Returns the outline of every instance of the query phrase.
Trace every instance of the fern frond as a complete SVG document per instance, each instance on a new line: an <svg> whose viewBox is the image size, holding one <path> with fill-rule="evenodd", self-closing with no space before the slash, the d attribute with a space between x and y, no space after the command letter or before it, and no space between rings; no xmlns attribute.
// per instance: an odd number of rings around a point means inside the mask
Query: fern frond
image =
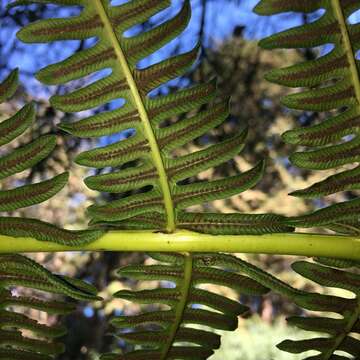
<svg viewBox="0 0 360 360"><path fill-rule="evenodd" d="M298 167L317 170L334 169L347 164L359 164L360 77L360 63L356 55L360 48L358 24L351 24L348 19L352 14L360 9L360 4L356 1L332 0L303 1L297 0L289 2L274 0L262 0L255 9L258 14L269 15L290 11L308 13L321 9L325 10L320 18L311 23L278 33L262 40L259 45L266 49L285 48L303 48L320 46L328 44L333 45L333 49L327 54L318 56L315 60L311 60L282 69L273 70L266 76L269 81L294 88L301 87L306 90L286 96L281 101L290 108L309 111L332 111L327 119L318 124L285 132L282 136L287 143L315 148L314 150L298 152L291 155L290 161ZM338 218L337 210L341 211L353 204L348 203L296 219L288 223L301 227L325 226L330 229L344 233L355 234L359 232L356 212L344 219ZM343 170L305 189L293 192L292 195L310 198L324 196L343 191L360 189L359 166L349 170Z"/></svg>
<svg viewBox="0 0 360 360"><path fill-rule="evenodd" d="M134 134L128 138L106 146L83 152L75 159L79 164L100 169L106 167L119 168L125 164L127 168L89 177L84 181L91 189L120 194L118 199L103 205L94 205L89 208L92 224L102 224L125 229L140 229L149 228L171 232L178 228L195 228L198 216L211 221L214 225L206 228L206 232L242 234L259 223L260 216L246 215L245 228L241 222L232 225L238 216L212 214L200 215L185 212L191 206L236 195L255 185L261 178L264 167L263 162L244 173L225 179L192 183L184 186L184 181L201 172L229 160L243 149L247 129L229 139L191 154L174 157L173 151L201 136L223 123L229 115L227 100L215 101L217 95L215 82L193 86L165 96L149 97L150 92L170 80L184 74L197 61L198 45L186 53L167 59L143 69L139 68L138 63L175 38L186 28L191 15L190 1L185 0L179 13L171 19L147 31L131 37L124 36L124 32L134 26L142 23L171 5L168 0L133 0L118 6L112 6L110 1L97 0L91 1L67 1L66 5L82 5L82 12L76 17L41 20L25 27L17 35L22 41L31 43L38 42L45 43L59 40L97 38L96 45L74 54L65 60L42 69L37 75L38 79L47 84L62 84L91 75L103 69L112 69L111 74L86 86L67 94L53 96L51 102L56 108L68 112L76 112L94 108L116 99L122 99L126 102L121 108L96 114L76 122L60 124L60 128L79 137L96 137L114 134L127 129L134 129ZM257 233L290 231L291 227L283 224L281 217L262 214L261 218L265 225L257 227ZM188 114L181 120L168 126L163 126L164 121L181 114ZM13 5L35 3L39 1L15 1ZM63 1L40 1L61 5ZM183 227L183 217L187 221Z"/></svg>
<svg viewBox="0 0 360 360"><path fill-rule="evenodd" d="M325 287L343 289L353 293L352 296L345 295L344 297L332 295L326 295L299 290L278 279L270 274L249 263L237 258L223 254L199 254L199 260L215 267L225 267L234 271L243 273L261 285L285 297L301 308L311 311L324 312L324 316L291 317L288 322L305 330L324 333L324 337L298 341L286 340L277 346L282 350L293 353L300 353L315 349L320 354L305 359L329 360L334 359L350 359L348 357L337 355L338 350L348 354L351 359L357 359L360 353L359 329L360 315L360 276L356 268L353 272L350 268L359 266L359 262L335 259L316 259L325 265L303 261L296 261L291 267L299 274ZM338 269L348 268L346 271ZM328 315L333 312L337 315Z"/></svg>
<svg viewBox="0 0 360 360"><path fill-rule="evenodd" d="M12 217L0 217L0 234L18 237L24 237L29 236L41 240L57 242L70 245L76 245L88 243L99 237L103 232L99 230L94 231L72 232L58 228L53 225L49 224L33 219L24 219ZM66 184L68 180L68 173L66 172L49 179L35 184L21 186L14 189L6 190L0 190L0 212L7 212L34 205L49 199L60 191ZM30 168L48 156L52 151L56 144L56 137L53 135L44 135L29 143L20 147L0 157L0 180L1 180ZM35 113L34 104L27 104L14 115L0 123L0 146L6 145L24 133L31 125L35 117ZM18 71L14 70L9 75L0 85L0 101L4 101L12 97L18 86Z"/></svg>
<svg viewBox="0 0 360 360"><path fill-rule="evenodd" d="M112 320L112 324L118 329L117 336L129 342L142 347L125 355L109 354L103 355L101 359L158 359L207 359L220 345L220 336L201 327L207 327L229 331L237 329L237 316L248 311L247 307L235 301L211 291L202 289L201 284L213 284L225 286L233 289L240 294L253 295L263 295L269 290L250 278L240 274L233 264L238 260L234 257L229 255L222 255L222 262L217 263L214 259L214 254L170 254L150 254L161 264L155 265L133 265L122 268L119 272L119 276L145 281L167 281L173 283L174 287L159 288L151 290L134 291L124 290L117 292L115 296L122 299L144 304L161 304L160 310L151 311L137 315L118 317Z"/></svg>
<svg viewBox="0 0 360 360"><path fill-rule="evenodd" d="M313 294L303 295L304 299L298 302L306 309L337 313L341 317L292 317L288 319L289 324L293 325L305 330L323 333L325 337L319 337L301 341L286 340L278 345L279 349L292 353L301 353L310 350L316 350L320 354L308 357L305 359L349 359L348 355L353 359L357 359L360 353L360 342L358 337L360 333L359 323L360 319L360 275L349 271L345 271L314 263L300 261L293 264L293 269L301 275L323 286L348 290L353 293L355 297L349 298L341 298L329 295L328 296L322 295L321 298ZM344 355L337 354L340 350Z"/></svg>
<svg viewBox="0 0 360 360"><path fill-rule="evenodd" d="M13 287L18 286L29 288L52 294L60 294L78 300L96 300L96 289L90 285L77 280L71 280L61 276L52 274L48 271L30 259L20 255L0 255L0 359L5 360L23 359L34 360L49 360L63 352L64 346L57 340L66 333L66 329L61 325L49 326L39 323L23 313L19 312L20 308L36 309L54 315L63 315L74 311L74 304L60 301L31 296L18 296L13 293Z"/></svg>

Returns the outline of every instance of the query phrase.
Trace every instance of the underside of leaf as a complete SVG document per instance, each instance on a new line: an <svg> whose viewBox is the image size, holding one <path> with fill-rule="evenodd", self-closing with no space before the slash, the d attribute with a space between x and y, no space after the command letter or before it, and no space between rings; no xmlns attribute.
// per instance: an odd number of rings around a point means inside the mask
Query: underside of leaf
<svg viewBox="0 0 360 360"><path fill-rule="evenodd" d="M337 173L305 189L294 192L290 195L308 198L326 196L339 192L356 190L360 189L359 167L343 169L344 165L360 163L359 127L360 123L360 61L357 54L360 49L359 24L350 22L349 17L360 9L359 1L331 0L321 0L307 1L295 0L290 2L274 0L261 0L254 10L261 15L270 15L292 11L307 14L317 11L323 10L321 16L314 21L273 35L260 41L260 46L266 49L287 48L313 48L326 45L333 45L332 49L323 56L320 51L316 58L281 69L275 69L269 72L266 77L269 81L290 87L303 89L282 98L283 104L290 108L308 111L329 112L326 119L311 126L290 130L282 134L286 143L314 148L309 150L293 153L290 157L291 162L298 167L314 170L325 170L339 168ZM350 210L355 202L338 204L306 216L298 217L289 222L299 227L324 227L340 233L356 233L358 227L349 216L344 216L343 211Z"/></svg>
<svg viewBox="0 0 360 360"><path fill-rule="evenodd" d="M246 125L241 133L216 144L211 144L203 149L187 155L174 156L173 152L222 125L229 115L228 100L215 101L217 93L215 80L205 84L195 84L167 95L150 96L149 93L171 80L186 73L194 65L198 55L198 45L188 52L166 59L145 68L139 68L139 61L149 56L178 36L187 26L191 16L190 2L185 0L181 9L174 17L134 36L124 36L125 31L143 22L171 5L168 0L133 0L117 6L111 5L110 1L67 1L66 5L78 5L82 7L81 14L72 18L44 19L26 26L17 35L24 42L46 43L60 40L96 38L96 43L91 47L80 51L62 61L42 69L36 76L46 84L64 84L70 81L90 76L103 69L111 69L111 74L66 94L53 96L51 102L54 107L67 112L76 112L95 108L121 98L125 104L119 108L102 111L75 122L59 124L61 129L80 137L92 137L109 136L133 128L132 136L105 146L82 152L75 160L78 164L99 169L109 167L111 171L88 177L85 182L91 189L118 194L117 199L102 205L93 204L88 211L92 223L125 228L145 228L154 227L158 230L172 232L181 227L183 213L191 206L234 196L254 186L260 181L264 167L263 162L246 172L230 178L179 185L203 171L221 164L236 156L243 149L246 133ZM224 233L237 228L237 233L244 232L252 227L239 224L227 225L241 219L231 215L219 216L212 214L219 226L208 226L206 232L221 233L220 221L224 226ZM276 217L269 216L265 219L266 225L257 227L257 233L267 232L272 229L291 230L287 225L280 225L280 217L272 224L268 223ZM186 213L186 221L193 224L196 214ZM178 116L178 121L164 127L163 123ZM62 1L44 1L44 4L62 4ZM14 4L30 4L36 1L21 1ZM146 221L151 217L156 217L155 221Z"/></svg>

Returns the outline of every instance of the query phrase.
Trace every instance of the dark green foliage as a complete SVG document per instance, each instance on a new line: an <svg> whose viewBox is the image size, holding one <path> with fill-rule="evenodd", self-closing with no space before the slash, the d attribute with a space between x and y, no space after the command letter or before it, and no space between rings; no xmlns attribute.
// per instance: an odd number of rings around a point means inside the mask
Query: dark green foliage
<svg viewBox="0 0 360 360"><path fill-rule="evenodd" d="M262 0L255 9L258 14L269 15L290 11L308 13L321 9L325 10L324 14L312 23L281 32L261 41L259 45L266 49L285 48L304 48L331 44L335 46L327 55L320 55L314 59L282 69L276 69L267 74L267 79L272 82L291 87L309 88L295 94L288 95L282 99L283 104L291 108L302 110L331 112L327 119L318 124L288 131L282 136L287 143L316 148L310 151L295 152L290 158L293 164L302 168L318 170L337 168L349 164L355 164L359 162L360 141L358 137L360 120L360 61L355 57L360 48L360 24L351 24L348 20L349 16L360 9L359 1L333 0L306 1L296 0L290 2L274 0ZM343 203L318 212L297 218L288 223L299 227L312 227L321 226L341 233L352 234L359 234L359 224L355 202ZM350 170L342 169L336 174L305 189L293 192L292 195L310 198L325 196L341 191L356 190L360 188L359 166ZM349 213L344 217L344 211Z"/></svg>
<svg viewBox="0 0 360 360"><path fill-rule="evenodd" d="M351 359L358 359L360 352L360 342L358 338L360 317L360 276L357 271L351 268L359 263L340 260L324 259L319 259L334 267L325 266L320 264L302 261L295 262L292 267L299 274L325 287L344 289L353 292L352 296L344 297L307 292L294 288L256 267L237 258L227 256L223 254L202 254L201 257L210 264L217 267L226 265L226 267L245 274L271 290L286 297L300 307L309 311L324 312L324 316L291 317L288 322L305 330L325 333L325 337L313 338L308 340L296 341L286 340L277 346L282 350L294 353L300 353L310 350L317 350L321 354L306 359L328 360L333 359L349 359L349 357L340 357L334 352L341 351L347 352ZM337 267L344 268L349 267L346 271L335 268ZM336 316L328 313L336 313Z"/></svg>
<svg viewBox="0 0 360 360"><path fill-rule="evenodd" d="M96 240L105 232L101 230L67 230L45 222L35 219L20 218L12 217L0 217L0 234L7 235L13 237L28 237L35 238L40 241L56 242L63 245L72 246L78 246L87 244Z"/></svg>
<svg viewBox="0 0 360 360"><path fill-rule="evenodd" d="M299 353L311 350L317 350L321 354L305 358L308 359L349 359L348 357L336 355L335 351L341 351L351 356L352 359L357 359L360 353L360 342L358 336L360 333L360 300L359 296L360 292L360 275L355 273L325 266L314 263L300 261L293 264L294 270L303 276L323 286L344 289L352 292L356 296L352 298L339 298L331 295L305 294L294 297L294 301L300 306L306 309L318 311L335 312L340 315L338 318L325 316L321 317L316 316L304 317L292 317L288 319L290 324L305 330L320 332L325 336L305 340L297 341L285 340L277 346L282 350L294 353Z"/></svg>
<svg viewBox="0 0 360 360"><path fill-rule="evenodd" d="M238 294L255 295L263 295L269 290L250 278L240 274L236 266L238 259L229 255L221 255L211 254L177 254L150 254L161 263L157 265L150 265L128 266L119 270L119 275L137 280L150 281L155 280L172 282L175 286L150 290L134 291L122 290L115 294L116 297L139 303L162 305L159 310L151 311L132 316L117 317L110 322L118 329L117 336L127 341L143 347L125 355L107 354L100 359L158 359L207 359L220 345L220 336L208 330L196 328L197 325L223 330L235 330L237 326L237 316L247 312L248 308L238 302L199 287L200 285L209 284L221 285L234 289Z"/></svg>
<svg viewBox="0 0 360 360"><path fill-rule="evenodd" d="M39 323L23 313L19 312L19 308L34 309L57 315L66 314L74 310L73 304L60 301L53 301L44 296L37 298L33 293L25 292L26 296L16 296L14 286L18 286L38 290L48 293L64 295L79 300L96 300L96 289L81 281L52 274L28 258L18 255L0 255L0 360L49 360L63 352L64 347L57 339L66 333L65 328L61 326L54 326L50 327ZM39 220L0 216L0 234L15 237L32 237L42 241L51 241L67 245L78 245L88 243L98 238L104 232L100 230L68 231ZM68 173L63 173L51 179L35 184L21 186L14 189L0 191L0 212L12 211L45 201L60 191L68 181ZM45 135L0 157L0 180L16 174L33 166L48 156L55 147L56 139L54 135ZM25 106L13 116L0 123L0 145L6 145L22 134L31 126L35 116L34 105L30 104ZM17 71L13 71L0 85L0 100L4 101L13 95L17 88L18 82L18 76Z"/></svg>
<svg viewBox="0 0 360 360"><path fill-rule="evenodd" d="M245 125L242 132L222 142L190 154L174 157L174 151L221 125L229 115L227 99L217 101L216 81L190 87L165 96L150 97L148 93L170 80L183 74L192 67L197 58L198 46L186 53L164 60L145 69L139 69L138 63L172 40L186 28L191 15L190 1L184 1L182 9L175 17L152 29L132 37L125 37L124 32L133 26L142 23L170 5L169 0L134 0L118 6L111 6L110 1L92 0L65 1L66 5L80 5L84 8L79 16L71 18L46 19L26 26L17 34L22 41L45 43L60 40L96 37L98 41L93 47L76 53L63 61L44 68L37 75L38 79L47 84L61 84L93 74L97 71L108 68L112 70L111 74L69 94L52 96L51 103L58 109L69 112L76 112L97 107L119 98L125 99L125 105L118 109L99 113L72 123L62 123L59 128L80 137L96 137L113 134L129 129L134 129L134 135L110 145L81 153L76 160L81 165L98 168L111 167L112 172L88 177L85 182L91 189L119 194L119 199L105 204L91 206L88 212L91 218L91 224L101 224L124 229L151 229L173 231L177 228L198 229L210 233L242 234L256 227L256 233L291 231L291 227L283 224L281 217L268 214L252 216L186 213L186 209L192 206L236 195L254 186L261 179L264 169L264 163L260 163L249 171L224 179L209 181L183 183L201 172L231 159L243 149L246 135ZM181 120L168 126L163 126L164 121L181 114L188 114ZM64 4L64 1L48 0L40 3ZM13 5L33 3L37 1L15 1ZM197 222L202 216L209 226L205 226Z"/></svg>
<svg viewBox="0 0 360 360"><path fill-rule="evenodd" d="M33 289L48 293L64 295L77 300L96 300L96 289L89 285L78 280L73 280L57 275L52 274L33 261L21 255L0 255L0 360L13 360L17 359L26 360L43 360L52 359L58 354L63 353L64 347L57 339L66 333L66 329L59 324L51 327L39 323L28 316L19 312L19 308L35 309L55 315L63 315L75 310L74 303L50 300L42 296L28 295L18 296L13 293L13 286L20 286Z"/></svg>
<svg viewBox="0 0 360 360"><path fill-rule="evenodd" d="M173 343L184 325L190 333L189 324L198 324L208 326L214 329L231 330L236 327L236 314L246 313L246 307L214 293L196 288L202 284L213 284L226 286L235 289L239 294L260 295L267 293L268 289L284 296L301 308L311 311L324 312L324 316L290 317L289 323L305 330L323 333L327 336L299 341L286 340L277 346L282 350L294 353L299 353L311 350L318 350L321 354L306 359L337 359L335 352L340 350L347 352L352 359L358 359L360 342L355 335L359 334L360 308L359 294L360 288L360 275L355 271L337 269L358 266L358 263L340 260L324 259L318 260L333 267L302 261L294 262L293 269L299 274L325 287L334 287L347 290L354 293L355 297L343 297L307 292L292 287L253 265L233 256L225 254L200 253L191 255L171 254L150 254L163 264L147 266L128 266L118 271L121 276L141 280L163 280L175 283L176 287L137 291L122 290L115 295L120 298L144 304L163 304L162 309L131 316L123 316L112 320L112 324L119 329L117 336L131 342L150 347L138 350L125 355L106 354L101 358L106 360L114 359L118 360L137 359L206 359L218 343L207 340L205 345L201 343L202 348L194 347L198 351L203 351L202 355L179 350L174 356L177 344L167 347L171 341L171 334L177 329ZM200 335L194 332L187 342L192 345L198 344ZM201 307L206 306L218 311L215 313ZM124 333L124 329L130 329L134 331ZM337 317L328 313L338 313ZM164 349L168 349L167 356Z"/></svg>
<svg viewBox="0 0 360 360"><path fill-rule="evenodd" d="M57 139L53 136L43 136L28 144L19 148L12 152L0 158L0 178L2 179L20 172L31 167L48 156L55 146ZM50 180L34 185L36 187L27 186L23 186L13 190L0 192L0 211L9 211L41 202L48 199L62 189L67 181L68 174L64 173ZM23 133L31 124L35 117L34 105L30 104L25 106L16 114L0 124L0 144L5 145ZM3 82L0 87L0 94L2 99L5 100L11 97L17 88L17 71L13 71Z"/></svg>
<svg viewBox="0 0 360 360"><path fill-rule="evenodd" d="M11 217L0 217L0 234L16 237L33 237L39 240L56 242L69 245L78 245L88 243L98 238L104 232L99 230L91 231L90 230L73 232L59 228L41 221L33 219L26 219ZM34 184L21 186L14 189L6 190L0 190L0 212L11 211L37 204L49 199L57 193L66 185L68 178L68 173L65 172L51 179ZM16 174L33 166L48 156L54 148L56 144L56 137L53 135L44 135L29 143L18 148L0 157L0 179L4 179L12 175ZM35 117L35 111L33 103L26 105L13 116L5 120L0 123L0 146L7 144L25 132L31 125ZM0 85L0 101L4 101L12 97L18 86L18 73L15 69Z"/></svg>
<svg viewBox="0 0 360 360"><path fill-rule="evenodd" d="M358 163L360 104L360 62L356 58L356 53L360 48L358 24L349 24L348 17L360 8L359 1L335 0L295 1L262 0L256 8L257 14L268 15L290 11L308 13L321 9L325 10L324 14L314 22L276 34L261 41L260 45L266 49L285 48L302 48L333 44L334 48L327 54L306 62L270 72L267 76L267 80L286 86L308 88L300 92L286 96L282 101L284 105L294 109L310 111L333 111L326 120L312 126L288 131L282 136L287 143L315 148L314 150L294 153L290 159L294 165L307 169L322 170L336 168L344 165ZM299 306L307 310L338 313L336 318L330 315L303 317L291 317L288 322L303 329L323 333L325 336L299 341L286 340L277 346L282 350L293 353L300 353L315 349L319 354L305 358L316 360L360 358L359 328L360 302L359 298L360 278L356 271L352 272L336 269L341 268L358 267L358 262L322 258L317 260L323 265L301 261L293 265L294 270L303 276L325 287L333 287L348 290L356 297L348 298L299 291L274 280L269 282L263 274L257 275L256 279L270 288L287 296ZM286 220L288 224L297 227L322 227L344 234L359 234L359 199L355 198L308 214ZM312 198L324 196L343 191L360 189L359 165L350 170L345 169L303 190L295 191L291 195Z"/></svg>
<svg viewBox="0 0 360 360"><path fill-rule="evenodd" d="M348 234L358 233L359 199L348 201L310 214L288 219L274 214L220 214L187 212L188 207L236 195L256 185L262 176L265 164L261 162L253 168L238 175L213 181L194 182L193 177L204 171L228 161L243 149L247 131L245 125L239 134L191 154L174 156L174 151L222 125L228 116L228 100L218 98L215 81L190 87L165 96L152 97L148 94L168 81L186 73L197 60L198 48L143 69L137 63L172 40L186 28L191 15L190 2L185 0L181 11L173 18L149 31L130 37L123 36L126 30L145 21L170 5L168 0L133 0L114 7L106 0L25 0L13 2L13 6L33 3L82 6L80 16L42 20L25 27L17 34L22 41L45 43L61 40L97 38L96 44L42 70L37 75L39 80L52 86L90 76L101 70L112 69L110 75L65 95L57 95L51 98L52 106L66 112L78 112L102 106L116 99L123 99L125 103L121 108L97 113L76 122L60 124L61 129L79 137L96 137L113 135L128 129L135 130L130 137L107 146L83 152L77 158L78 164L99 169L111 167L111 171L88 177L85 182L91 189L118 194L117 200L88 208L92 226L123 229L172 231L185 229L213 234L259 234L290 231L295 227L322 227ZM302 262L294 263L294 271L322 285L345 289L355 294L354 298L316 294L296 289L252 265L233 256L222 254L151 254L161 264L128 266L119 270L119 275L142 281L163 281L160 288L138 291L122 290L114 295L119 298L142 304L159 305L156 309L136 315L119 317L112 320L118 337L134 345L134 350L126 354L104 354L101 360L206 359L220 346L220 336L207 329L234 330L237 325L237 316L249 311L243 304L200 287L205 284L227 286L240 294L260 296L272 290L287 297L300 307L308 310L337 313L341 318L321 317L292 317L289 322L301 328L326 333L328 337L295 342L287 340L278 346L285 351L299 353L312 349L320 353L308 359L344 359L335 352L341 350L356 358L360 354L359 341L351 333L359 333L359 274L338 269L359 264L329 259L318 259L324 265ZM290 144L318 147L313 151L295 153L291 158L294 164L309 169L328 169L359 162L360 144L357 134L360 115L359 63L354 54L359 48L359 27L346 24L346 18L360 7L356 1L336 0L292 1L262 0L256 9L259 13L270 14L288 11L311 12L321 8L326 10L323 16L314 23L275 35L260 42L266 49L311 47L332 43L336 47L329 54L312 61L272 72L267 76L270 81L293 87L310 87L306 91L286 97L282 102L291 108L312 111L338 111L324 122L309 128L292 130L283 137ZM33 236L46 241L54 239L63 244L80 245L97 237L101 232L69 232L38 221L0 218L0 232L13 236ZM93 290L78 281L45 273L36 268L38 280L22 277L21 282L15 279L11 285L28 285L41 290L63 293L79 299L93 299ZM56 140L46 136L4 158L4 164L0 169L0 178L27 168L48 155ZM341 191L359 189L359 167L339 173L293 195L313 198ZM21 194L21 190L3 195L3 210L9 210L41 201L57 192L65 183L67 175L59 175L54 180L22 188L27 195L14 204L6 204L7 195L16 200ZM63 350L58 344L52 347L36 342L30 348L38 354L28 359L48 359L48 354L55 354ZM10 341L4 332L3 338L18 349L16 355L3 352L3 358L27 358L28 344L19 346L16 336ZM46 332L42 326L22 322L22 328L29 328L39 335L55 337L63 333L61 328ZM5 143L18 136L27 128L23 125L5 139ZM4 83L9 93L14 91L12 75ZM18 117L33 113L29 105L23 109ZM9 324L7 317L0 314L0 326ZM42 190L50 184L55 184L47 194ZM347 135L356 135L352 140L342 139ZM15 268L17 274L23 273L25 268ZM31 152L38 154L39 159L32 159Z"/></svg>
<svg viewBox="0 0 360 360"><path fill-rule="evenodd" d="M182 228L203 233L209 233L217 235L231 235L238 234L236 235L247 234L260 235L264 233L280 233L284 231L284 218L281 216L273 214L243 214L239 213L231 214L221 214L199 213L194 216L192 214L182 213L179 217L179 223Z"/></svg>

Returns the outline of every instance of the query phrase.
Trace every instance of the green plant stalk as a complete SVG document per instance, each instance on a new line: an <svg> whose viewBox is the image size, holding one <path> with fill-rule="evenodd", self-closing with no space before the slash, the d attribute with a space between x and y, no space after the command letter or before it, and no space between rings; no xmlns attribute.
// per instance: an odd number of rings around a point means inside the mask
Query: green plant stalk
<svg viewBox="0 0 360 360"><path fill-rule="evenodd" d="M354 327L358 320L360 315L360 299L359 297L357 301L358 305L357 308L351 316L350 320L349 321L343 332L338 336L334 344L329 349L328 348L326 353L324 353L324 359L331 359L332 356L336 350L340 348L341 343L345 340L347 336L351 331Z"/></svg>
<svg viewBox="0 0 360 360"><path fill-rule="evenodd" d="M341 2L340 0L333 0L331 2L334 12L339 24L343 41L343 45L346 51L347 57L349 64L350 68L351 78L353 82L355 94L357 101L359 107L360 105L360 77L356 62L356 56L353 50L351 41L349 33L346 22L346 19L342 9Z"/></svg>
<svg viewBox="0 0 360 360"><path fill-rule="evenodd" d="M172 325L169 330L170 335L169 336L166 344L161 354L161 360L166 360L168 356L176 337L177 332L183 320L184 312L187 307L188 303L189 292L191 285L192 281L193 265L193 260L192 255L188 253L184 253L185 260L184 263L184 274L182 282L182 286L179 289L182 295L180 300L176 307L175 319Z"/></svg>
<svg viewBox="0 0 360 360"><path fill-rule="evenodd" d="M318 256L360 260L360 237L350 236L326 235L299 233L269 234L261 235L211 235L182 230L171 234L146 231L110 231L99 239L87 245L75 247L66 246L50 242L42 242L31 238L21 237L17 238L0 235L0 253L39 252L78 251L119 251L164 252L216 252L266 254L309 256Z"/></svg>

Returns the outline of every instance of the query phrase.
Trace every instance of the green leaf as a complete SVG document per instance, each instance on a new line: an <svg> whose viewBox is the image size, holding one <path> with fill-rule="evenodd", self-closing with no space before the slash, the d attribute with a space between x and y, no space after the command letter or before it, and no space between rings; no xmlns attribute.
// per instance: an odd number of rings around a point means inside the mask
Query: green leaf
<svg viewBox="0 0 360 360"><path fill-rule="evenodd" d="M15 174L32 167L37 163L42 160L49 155L54 148L56 144L56 137L52 135L44 135L30 143L18 148L11 153L1 157L0 160L0 179L3 179L7 177Z"/></svg>
<svg viewBox="0 0 360 360"><path fill-rule="evenodd" d="M357 223L359 222L358 215L359 210L360 206L360 199L356 198L356 199L343 202L335 204L308 214L296 217L289 218L284 221L290 226L296 226L308 228L315 227L321 227L331 225L341 225L345 226L348 221L350 229L353 225L353 230L357 228Z"/></svg>
<svg viewBox="0 0 360 360"><path fill-rule="evenodd" d="M50 198L60 191L66 184L68 180L69 174L67 173L63 173L51 179L35 184L22 186L12 190L6 190L0 191L0 211L10 211L40 203Z"/></svg>
<svg viewBox="0 0 360 360"><path fill-rule="evenodd" d="M0 85L0 103L1 103L7 100L12 97L17 89L18 85L18 69L14 69L8 76Z"/></svg>
<svg viewBox="0 0 360 360"><path fill-rule="evenodd" d="M105 204L91 206L88 212L93 224L135 229L155 228L172 232L181 226L182 210L193 205L237 195L255 185L261 178L264 165L259 164L247 172L231 178L187 185L179 185L180 181L186 180L209 168L217 166L237 155L243 148L246 135L246 125L237 135L188 155L174 156L173 152L222 125L229 115L228 99L215 100L217 95L215 79L206 84L194 85L167 95L149 96L152 91L172 79L185 74L196 62L199 50L198 44L188 52L166 59L143 69L138 63L177 37L188 25L191 15L190 0L185 0L181 9L176 15L151 29L132 36L125 36L125 32L135 25L143 23L172 4L167 0L133 0L114 7L111 2L98 0L90 1L67 1L65 5L78 5L82 7L81 13L76 17L43 19L26 26L17 33L20 40L30 43L47 43L60 40L98 38L97 42L91 47L77 52L64 60L46 67L38 72L37 78L46 84L57 85L84 78L104 69L112 69L109 75L66 94L52 96L51 103L54 107L67 112L76 112L93 109L120 98L124 101L124 105L118 109L100 112L75 122L60 123L61 129L79 137L92 137L109 136L128 129L133 129L133 134L127 138L109 145L82 152L75 160L78 164L99 169L107 167L118 168L126 164L124 169L112 169L107 173L88 177L84 182L93 190L119 194L118 199ZM273 228L288 230L288 226L279 226L278 222L271 226L262 226L257 233L265 232ZM42 3L64 4L62 2L49 0ZM27 1L15 4L32 4Z"/></svg>
<svg viewBox="0 0 360 360"><path fill-rule="evenodd" d="M27 104L13 116L5 120L0 123L0 146L4 145L10 142L14 139L21 135L25 131L26 131L33 121L35 117L35 112L33 104Z"/></svg>
<svg viewBox="0 0 360 360"><path fill-rule="evenodd" d="M44 241L53 242L69 246L78 246L88 244L98 239L104 234L104 230L99 229L89 230L66 230L45 222L35 219L11 217L0 217L0 232L1 234L13 237L27 237L34 238L40 241Z"/></svg>
<svg viewBox="0 0 360 360"><path fill-rule="evenodd" d="M237 213L229 214L203 213L190 213L180 212L178 218L180 228L196 231L203 233L208 233L218 235L234 235L249 234L258 235L266 233L283 233L293 231L292 227L285 223L286 218L279 215L271 214L241 214Z"/></svg>

